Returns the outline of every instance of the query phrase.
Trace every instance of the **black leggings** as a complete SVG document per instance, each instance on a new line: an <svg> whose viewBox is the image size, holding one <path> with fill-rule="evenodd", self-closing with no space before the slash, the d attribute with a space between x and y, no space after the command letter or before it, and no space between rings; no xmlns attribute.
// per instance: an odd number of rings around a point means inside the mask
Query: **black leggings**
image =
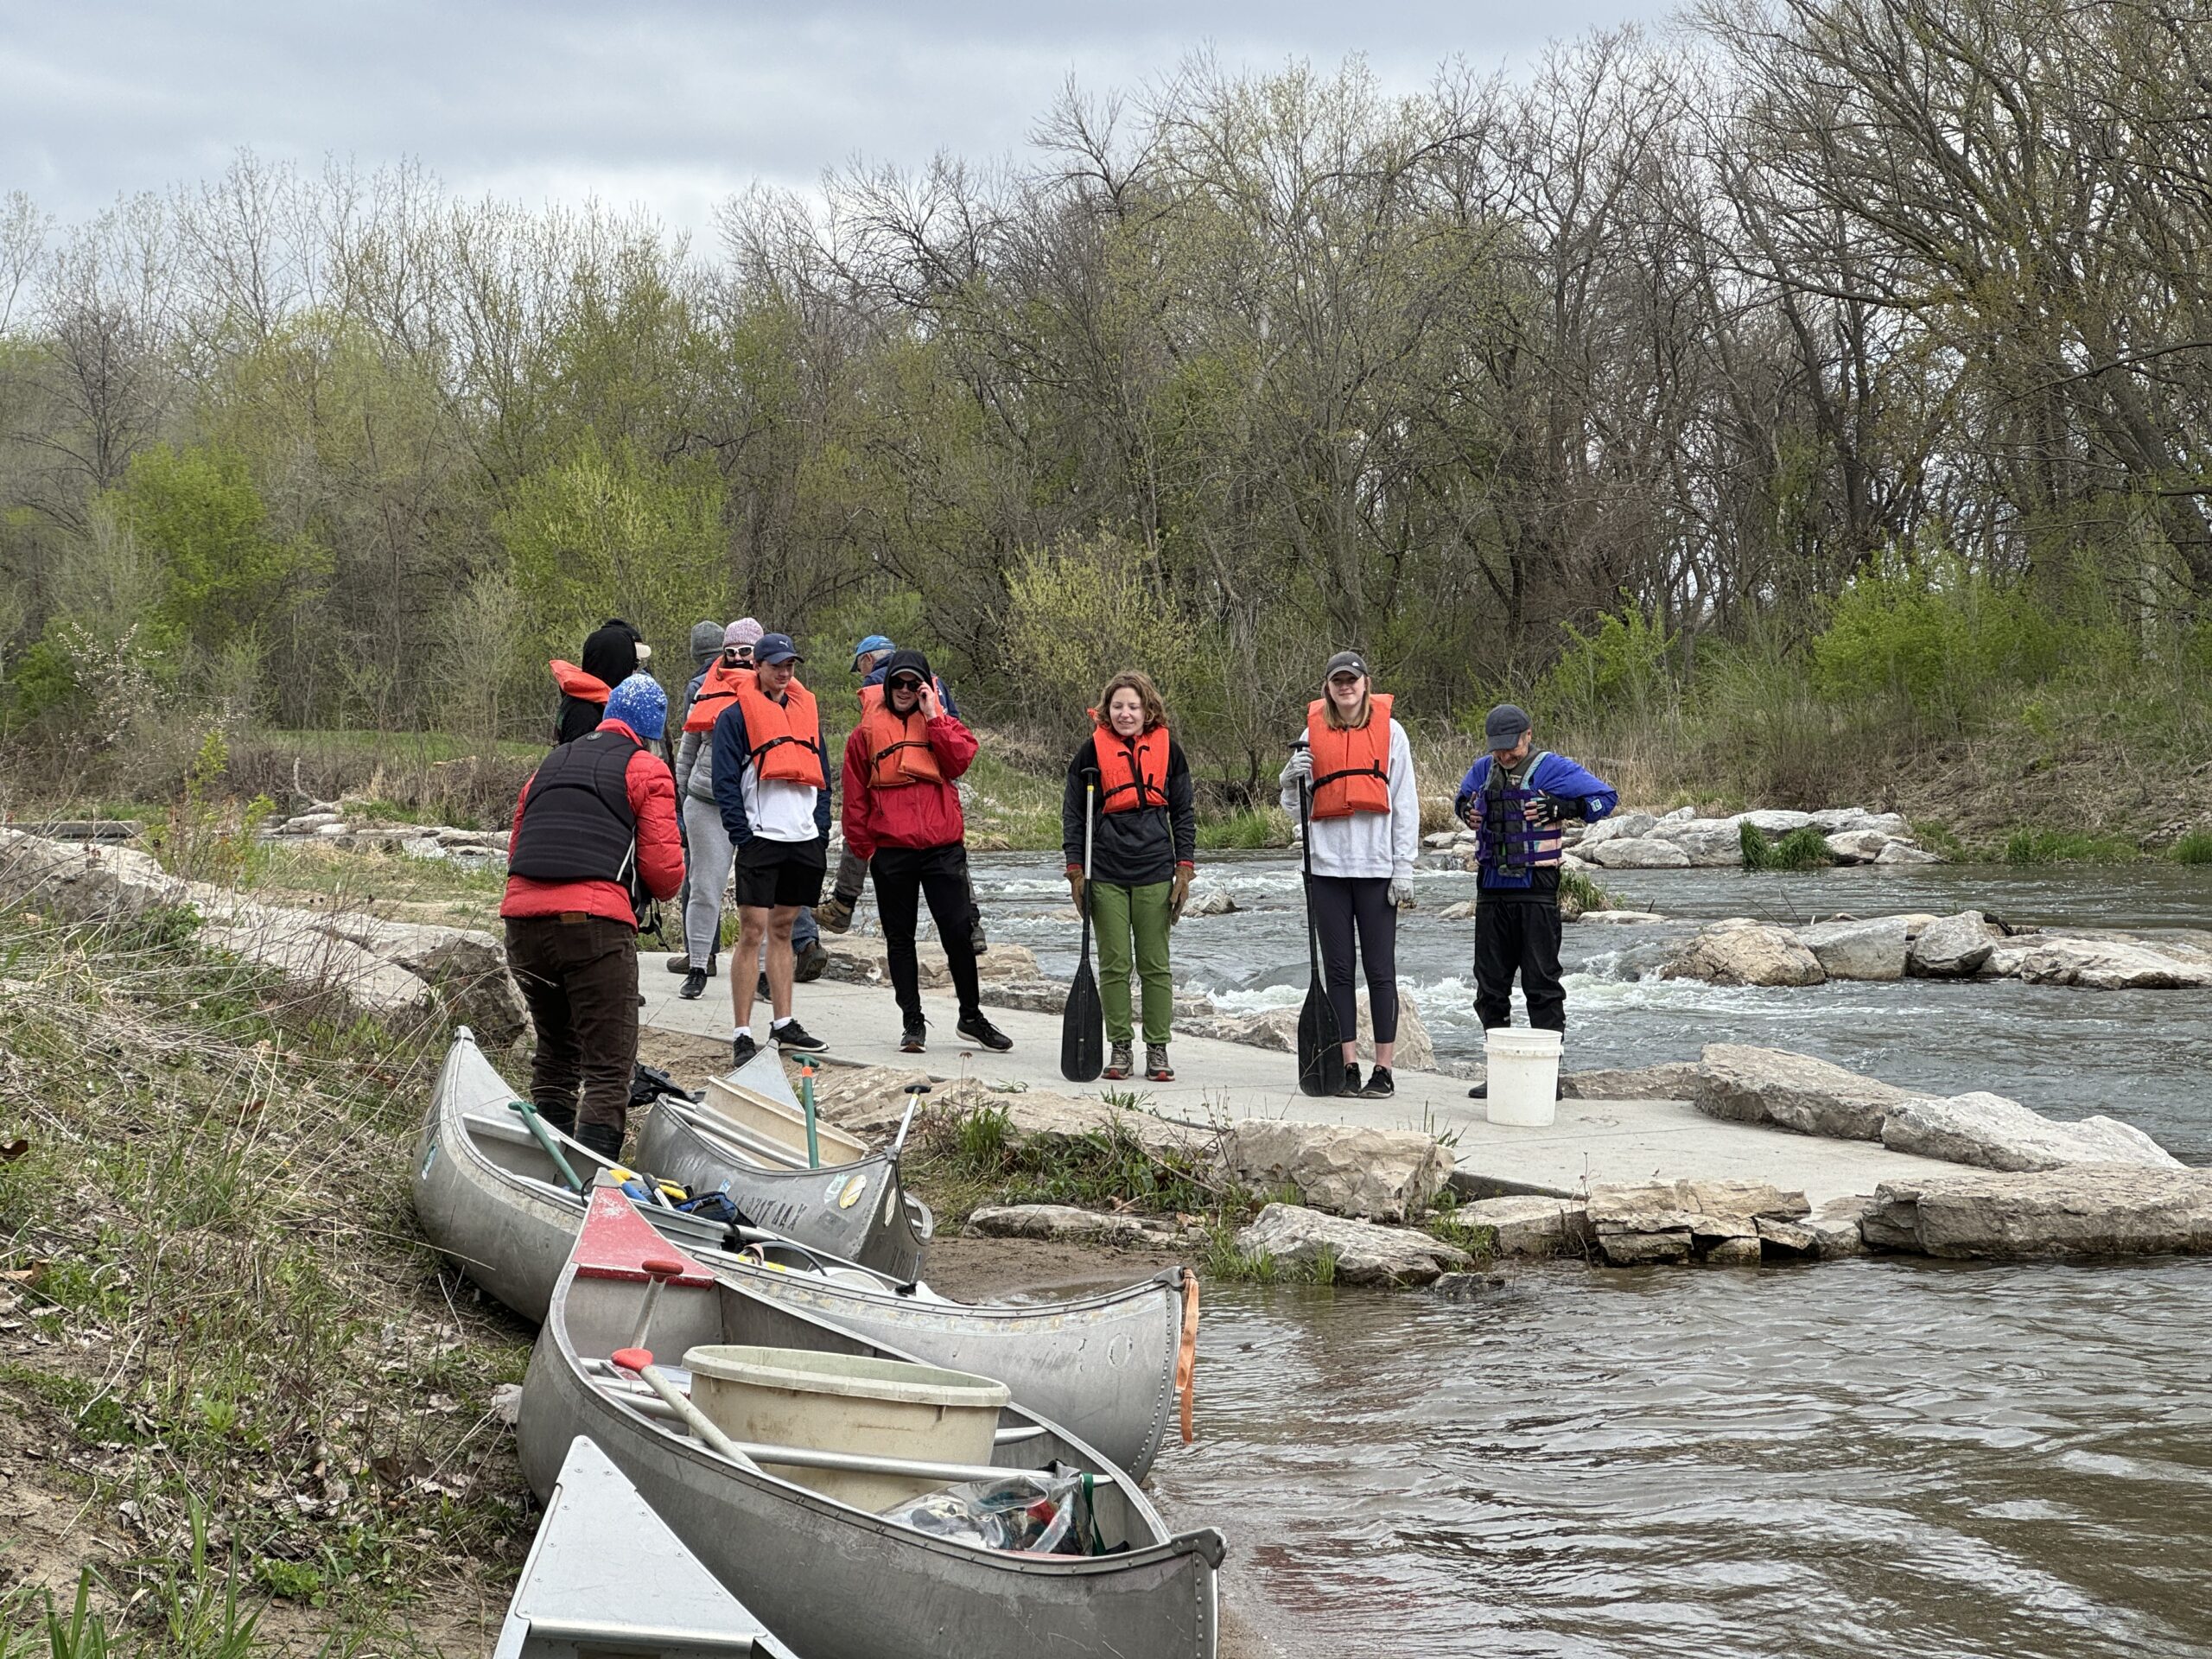
<svg viewBox="0 0 2212 1659"><path fill-rule="evenodd" d="M916 934L919 900L925 898L944 952L963 1018L980 1012L979 976L969 925L974 906L963 843L925 849L879 847L870 865L889 973L899 1007L909 1020L921 1018Z"/></svg>
<svg viewBox="0 0 2212 1659"><path fill-rule="evenodd" d="M1396 911L1388 899L1389 879L1317 876L1310 877L1310 900L1318 933L1323 974L1336 1013L1340 1036L1349 1041L1356 1031L1354 933L1357 929L1358 957L1363 962L1370 995L1375 1041L1381 1045L1395 1042L1398 1020L1398 999L1395 961Z"/></svg>

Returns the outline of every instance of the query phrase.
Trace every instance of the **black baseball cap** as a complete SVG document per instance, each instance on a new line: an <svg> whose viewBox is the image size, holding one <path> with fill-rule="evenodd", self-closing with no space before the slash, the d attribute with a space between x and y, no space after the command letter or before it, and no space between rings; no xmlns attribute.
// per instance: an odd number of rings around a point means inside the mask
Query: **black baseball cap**
<svg viewBox="0 0 2212 1659"><path fill-rule="evenodd" d="M766 665L772 665L787 661L804 661L791 637L779 632L762 634L754 647L755 662Z"/></svg>
<svg viewBox="0 0 2212 1659"><path fill-rule="evenodd" d="M1526 711L1515 704L1500 704L1488 712L1484 721L1485 740L1491 750L1500 751L1513 748L1522 734L1531 730L1533 723Z"/></svg>

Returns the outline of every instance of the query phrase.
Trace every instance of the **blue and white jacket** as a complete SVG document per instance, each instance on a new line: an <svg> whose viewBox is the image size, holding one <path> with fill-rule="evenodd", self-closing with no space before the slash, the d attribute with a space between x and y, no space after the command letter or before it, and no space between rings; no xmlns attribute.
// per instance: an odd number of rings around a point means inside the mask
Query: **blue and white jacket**
<svg viewBox="0 0 2212 1659"><path fill-rule="evenodd" d="M1611 814L1618 804L1618 793L1602 779L1565 756L1541 750L1523 766L1517 784L1510 773L1501 774L1496 789L1491 786L1492 757L1487 753L1476 760L1463 779L1455 800L1455 815L1478 831L1479 889L1483 891L1547 897L1556 893L1562 850L1559 820L1529 822L1524 810L1530 802L1547 802L1562 817L1596 821Z"/></svg>

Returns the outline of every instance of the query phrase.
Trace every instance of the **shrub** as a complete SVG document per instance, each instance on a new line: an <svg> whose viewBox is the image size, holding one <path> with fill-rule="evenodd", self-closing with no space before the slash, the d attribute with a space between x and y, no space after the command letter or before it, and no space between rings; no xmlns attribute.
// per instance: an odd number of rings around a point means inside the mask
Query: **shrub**
<svg viewBox="0 0 2212 1659"><path fill-rule="evenodd" d="M1570 899L1579 903L1584 912L1612 909L1614 906L1611 895L1586 873L1579 870L1562 869L1560 878L1560 893L1562 899Z"/></svg>
<svg viewBox="0 0 2212 1659"><path fill-rule="evenodd" d="M1833 854L1821 833L1808 825L1791 831L1777 842L1770 842L1764 833L1748 822L1738 826L1744 868L1751 871L1777 870L1795 871L1827 867L1834 862Z"/></svg>
<svg viewBox="0 0 2212 1659"><path fill-rule="evenodd" d="M2138 848L2120 837L2096 836L2082 832L2021 828L2013 831L2002 845L2002 861L2008 865L2030 866L2066 862L2113 863L2129 861L2139 856Z"/></svg>
<svg viewBox="0 0 2212 1659"><path fill-rule="evenodd" d="M2183 836L2168 849L2168 857L2175 861L2188 864L2212 864L2212 831L2196 830Z"/></svg>

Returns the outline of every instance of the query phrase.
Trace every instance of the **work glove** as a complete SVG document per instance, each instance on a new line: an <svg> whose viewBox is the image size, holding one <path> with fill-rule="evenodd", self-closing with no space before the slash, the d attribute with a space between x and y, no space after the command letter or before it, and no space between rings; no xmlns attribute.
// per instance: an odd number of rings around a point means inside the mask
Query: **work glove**
<svg viewBox="0 0 2212 1659"><path fill-rule="evenodd" d="M1085 888L1085 878L1080 867L1070 866L1066 872L1072 901L1079 912L1084 909Z"/></svg>
<svg viewBox="0 0 2212 1659"><path fill-rule="evenodd" d="M1394 877L1389 881L1387 891L1388 900L1394 909L1404 910L1414 907L1414 899L1409 880L1404 877Z"/></svg>
<svg viewBox="0 0 2212 1659"><path fill-rule="evenodd" d="M1313 760L1310 748L1301 746L1294 749L1281 775L1281 784L1286 787L1294 780L1303 783L1313 777Z"/></svg>
<svg viewBox="0 0 2212 1659"><path fill-rule="evenodd" d="M1188 899L1193 872L1192 866L1178 865L1172 880L1170 900L1170 916L1171 926L1179 922Z"/></svg>

